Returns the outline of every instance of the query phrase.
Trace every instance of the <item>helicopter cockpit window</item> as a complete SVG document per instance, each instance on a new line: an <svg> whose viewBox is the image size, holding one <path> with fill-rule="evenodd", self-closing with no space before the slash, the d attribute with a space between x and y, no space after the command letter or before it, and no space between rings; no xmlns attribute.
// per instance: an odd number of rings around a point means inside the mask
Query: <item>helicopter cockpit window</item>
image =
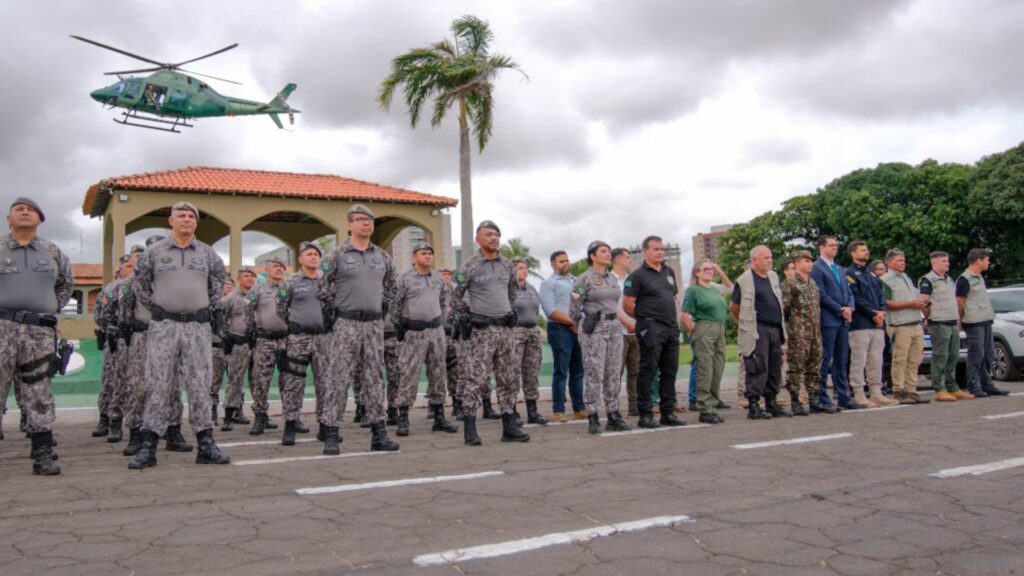
<svg viewBox="0 0 1024 576"><path fill-rule="evenodd" d="M119 82L115 87L115 91L119 94L123 93L125 89L125 83L123 82Z"/></svg>

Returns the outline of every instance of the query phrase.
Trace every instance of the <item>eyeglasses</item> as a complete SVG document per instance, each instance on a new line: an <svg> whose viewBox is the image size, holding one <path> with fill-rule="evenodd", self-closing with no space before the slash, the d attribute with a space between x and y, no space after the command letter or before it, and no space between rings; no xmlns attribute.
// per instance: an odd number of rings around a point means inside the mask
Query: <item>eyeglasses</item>
<svg viewBox="0 0 1024 576"><path fill-rule="evenodd" d="M712 267L705 267L700 269L701 272L715 272L715 269Z"/></svg>

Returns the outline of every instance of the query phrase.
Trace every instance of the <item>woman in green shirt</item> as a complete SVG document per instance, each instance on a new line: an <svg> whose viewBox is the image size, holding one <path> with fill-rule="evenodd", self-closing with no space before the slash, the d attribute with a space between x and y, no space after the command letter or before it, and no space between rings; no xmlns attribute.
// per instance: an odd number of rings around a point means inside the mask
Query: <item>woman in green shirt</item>
<svg viewBox="0 0 1024 576"><path fill-rule="evenodd" d="M720 274L726 291L732 284L718 266L709 260L701 260L694 265L689 286L685 294L682 317L684 328L690 335L697 363L697 399L700 412L699 422L715 424L725 421L717 414L717 407L721 401L719 392L725 364L726 343L725 328L728 307L722 293L723 285L713 284L714 277Z"/></svg>

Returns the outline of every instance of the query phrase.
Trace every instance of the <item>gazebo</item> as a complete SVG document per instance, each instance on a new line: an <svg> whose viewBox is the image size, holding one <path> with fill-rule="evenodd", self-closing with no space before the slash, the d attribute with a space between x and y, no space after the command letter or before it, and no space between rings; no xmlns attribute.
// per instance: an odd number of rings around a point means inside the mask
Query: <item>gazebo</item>
<svg viewBox="0 0 1024 576"><path fill-rule="evenodd" d="M125 236L149 228L166 228L171 205L182 200L195 203L201 213L197 238L210 245L229 236L230 272L235 276L242 262L242 231L260 231L275 237L296 252L300 243L330 234L343 238L347 235L347 210L354 202L368 205L376 216L374 242L386 249L401 230L412 225L422 229L429 241L437 245L441 239L442 210L457 205L455 199L332 175L204 167L188 167L180 169L106 178L89 187L83 203L83 214L103 218L103 283L113 278L113 261L126 250ZM453 266L454 262L444 262L438 259L437 266Z"/></svg>

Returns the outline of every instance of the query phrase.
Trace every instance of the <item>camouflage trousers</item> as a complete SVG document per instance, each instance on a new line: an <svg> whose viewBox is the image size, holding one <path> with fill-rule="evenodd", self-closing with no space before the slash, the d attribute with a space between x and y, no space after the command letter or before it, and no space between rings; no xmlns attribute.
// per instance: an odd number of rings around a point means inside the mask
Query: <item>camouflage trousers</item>
<svg viewBox="0 0 1024 576"><path fill-rule="evenodd" d="M46 363L27 369L20 368L55 353L54 329L37 326L29 326L6 320L0 320L0 393L0 397L6 400L9 388L12 383L21 391L19 405L26 413L26 432L34 433L51 431L55 416L55 406L51 388L51 379L47 376L30 384L22 382L23 376L32 377L48 373L51 364Z"/></svg>
<svg viewBox="0 0 1024 576"><path fill-rule="evenodd" d="M515 327L513 331L516 350L517 383L521 385L522 392L525 400L531 401L539 399L539 376L542 360L542 353L540 329L536 327L529 328L525 327Z"/></svg>
<svg viewBox="0 0 1024 576"><path fill-rule="evenodd" d="M802 337L798 332L790 332L785 356L787 365L786 374L786 389L792 394L796 394L802 396L799 391L804 390L810 400L818 397L819 384L821 376L821 366L823 359L823 348L820 333L816 332Z"/></svg>
<svg viewBox="0 0 1024 576"><path fill-rule="evenodd" d="M498 404L502 414L510 414L514 410L518 388L516 380L517 374L515 341L512 328L495 326L482 328L474 327L471 338L465 351L465 368L468 372L462 398L465 414L473 416L485 393L488 397L490 393L489 383L491 374L495 374Z"/></svg>
<svg viewBox="0 0 1024 576"><path fill-rule="evenodd" d="M323 358L324 381L321 420L326 426L338 427L345 410L349 387L353 386L357 378L361 381L355 396L365 407L368 421L372 423L384 422L386 393L382 368L384 361L384 320L360 321L341 318L336 321L331 332L318 338L314 345L315 353Z"/></svg>
<svg viewBox="0 0 1024 576"><path fill-rule="evenodd" d="M122 419L126 411L129 400L128 366L129 356L129 347L124 339L118 338L117 343L117 350L113 353L114 359L114 374L107 411L109 419Z"/></svg>
<svg viewBox="0 0 1024 576"><path fill-rule="evenodd" d="M398 371L402 378L397 400L397 407L409 407L413 405L417 394L421 368L426 362L428 379L427 397L429 406L444 405L446 370L446 353L447 349L443 326L424 330L407 331L401 344L398 363Z"/></svg>
<svg viewBox="0 0 1024 576"><path fill-rule="evenodd" d="M249 344L233 344L231 355L227 355L228 384L225 393L225 406L229 408L242 409L244 401L244 386L246 375L251 372L251 365L252 355Z"/></svg>
<svg viewBox="0 0 1024 576"><path fill-rule="evenodd" d="M116 378L116 353L112 352L108 344L103 351L101 369L101 388L99 393L97 406L100 414L109 414L110 404L114 390L114 385Z"/></svg>
<svg viewBox="0 0 1024 576"><path fill-rule="evenodd" d="M601 320L590 335L580 330L579 341L582 350L584 369L584 400L589 414L595 414L599 412L602 396L607 414L619 411L619 396L621 388L621 378L624 341L622 337L621 324L616 320Z"/></svg>
<svg viewBox="0 0 1024 576"><path fill-rule="evenodd" d="M448 395L454 400L459 398L458 393L458 384L459 380L458 371L459 362L458 361L458 346L459 342L449 336L446 336L446 378Z"/></svg>
<svg viewBox="0 0 1024 576"><path fill-rule="evenodd" d="M163 321L151 321L147 332L145 378L147 389L142 428L163 437L172 418L173 406L172 396L181 394L179 386L185 386L190 407L189 420L192 430L197 433L213 428L209 393L209 386L212 370L212 358L210 353L212 338L210 325L206 323Z"/></svg>
<svg viewBox="0 0 1024 576"><path fill-rule="evenodd" d="M127 363L126 379L127 385L123 416L125 425L129 428L141 428L148 388L146 381L147 347L147 331L133 333L127 352ZM170 418L169 425L180 426L182 422L183 407L179 386L173 386L169 393L170 411Z"/></svg>
<svg viewBox="0 0 1024 576"><path fill-rule="evenodd" d="M323 355L316 354L316 342L323 335L301 334L292 334L287 337L285 349L285 367L280 368L279 376L281 385L282 415L286 421L299 420L303 404L306 380L306 369L311 363L315 385L319 394L324 370Z"/></svg>
<svg viewBox="0 0 1024 576"><path fill-rule="evenodd" d="M403 344L399 342L393 333L385 333L384 340L384 360L386 379L386 394L388 407L398 406L397 401L402 379L401 365L399 360L400 356L400 352Z"/></svg>
<svg viewBox="0 0 1024 576"><path fill-rule="evenodd" d="M221 386L223 383L227 365L226 357L223 348L214 347L212 350L212 375L210 393L211 402L215 406L219 404L219 394Z"/></svg>
<svg viewBox="0 0 1024 576"><path fill-rule="evenodd" d="M262 338L257 338L252 355L252 366L249 379L250 391L252 398L252 409L254 413L267 413L269 406L268 396L270 383L272 379L277 365L278 353L284 351L286 344L286 338L274 340ZM282 389L280 378L278 382L279 391Z"/></svg>

